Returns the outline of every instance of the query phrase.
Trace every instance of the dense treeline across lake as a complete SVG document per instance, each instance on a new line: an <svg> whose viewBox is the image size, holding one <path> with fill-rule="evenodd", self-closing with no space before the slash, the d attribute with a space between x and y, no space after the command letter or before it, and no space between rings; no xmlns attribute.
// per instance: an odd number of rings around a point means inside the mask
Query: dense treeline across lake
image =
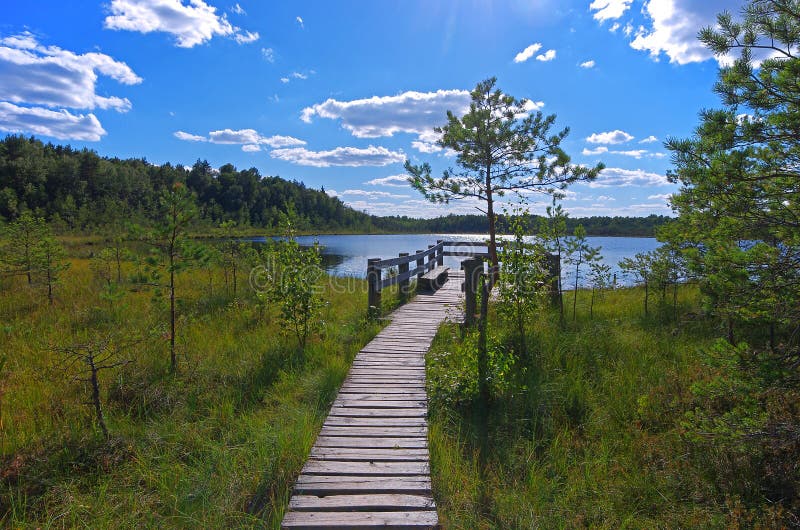
<svg viewBox="0 0 800 530"><path fill-rule="evenodd" d="M239 170L229 163L215 170L205 161L198 161L191 167L170 164L154 165L143 159L124 159L101 157L94 151L44 143L32 137L9 135L0 142L0 220L13 220L26 210L49 221L57 232L90 232L117 223L121 218L148 226L156 214L159 194L175 182L182 182L196 195L200 211L196 229L214 227L225 221L235 221L239 227L276 232L282 215L292 210L297 230L305 232L347 233L487 233L488 223L484 215L451 215L430 219L418 219L394 216L377 217L349 208L339 198L330 196L322 190L308 188L302 182L288 181L276 176L262 176L256 168ZM595 217L569 220L570 231L581 222L591 236L654 236L656 228L667 221L668 217L651 215L637 218L615 217ZM498 222L501 227L508 225L501 214Z"/></svg>

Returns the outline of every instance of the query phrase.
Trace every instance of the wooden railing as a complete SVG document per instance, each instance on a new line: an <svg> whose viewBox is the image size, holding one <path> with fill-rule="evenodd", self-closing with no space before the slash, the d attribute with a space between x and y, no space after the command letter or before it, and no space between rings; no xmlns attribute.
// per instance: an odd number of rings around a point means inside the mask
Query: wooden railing
<svg viewBox="0 0 800 530"><path fill-rule="evenodd" d="M398 284L401 298L406 298L410 291L410 282L413 277L418 278L436 267L443 265L445 256L486 258L490 255L486 252L475 252L474 248L487 246L487 242L451 241L438 240L435 245L429 245L427 250L417 250L414 254L400 253L397 258L382 259L378 258L368 259L367 270L368 294L368 305L370 313L379 314L381 305L381 290ZM392 268L397 266L397 273L384 276L383 272ZM502 245L502 241L498 241L498 248Z"/></svg>

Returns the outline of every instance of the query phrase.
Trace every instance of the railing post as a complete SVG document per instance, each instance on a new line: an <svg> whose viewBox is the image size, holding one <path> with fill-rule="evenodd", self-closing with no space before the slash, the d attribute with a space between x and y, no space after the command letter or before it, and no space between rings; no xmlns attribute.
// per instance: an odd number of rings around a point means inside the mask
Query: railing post
<svg viewBox="0 0 800 530"><path fill-rule="evenodd" d="M435 250L433 253L428 256L428 260L426 266L426 270L431 270L434 266L435 268ZM434 248L434 245L428 245L428 250Z"/></svg>
<svg viewBox="0 0 800 530"><path fill-rule="evenodd" d="M436 254L437 262L437 266L443 266L444 254L444 246L442 245L443 241L444 240L437 240L437 245L439 245L439 249L438 247Z"/></svg>
<svg viewBox="0 0 800 530"><path fill-rule="evenodd" d="M549 279L549 292L552 306L558 307L561 304L559 287L560 281L560 276L561 272L559 255L548 253L547 256L547 264Z"/></svg>
<svg viewBox="0 0 800 530"><path fill-rule="evenodd" d="M419 270L420 267L424 267L424 256L419 256L416 261L416 266ZM424 275L425 271L423 270L417 273L417 279L421 278ZM416 254L420 254L425 251L423 250L416 250Z"/></svg>
<svg viewBox="0 0 800 530"><path fill-rule="evenodd" d="M377 265L381 258L372 258L368 260L367 271L368 293L368 314L373 317L379 316L381 309L381 269Z"/></svg>
<svg viewBox="0 0 800 530"><path fill-rule="evenodd" d="M405 302L408 296L409 288L409 284L410 280L408 278L398 281L398 286L401 300ZM409 263L407 262L398 265L398 276L409 272ZM408 257L409 253L405 252L403 253L399 253L399 257Z"/></svg>
<svg viewBox="0 0 800 530"><path fill-rule="evenodd" d="M475 321L475 316L477 309L477 296L479 285L479 279L483 271L483 260L480 258L471 258L466 260L462 261L461 267L465 274L465 280L463 285L463 289L465 294L465 325L472 326Z"/></svg>

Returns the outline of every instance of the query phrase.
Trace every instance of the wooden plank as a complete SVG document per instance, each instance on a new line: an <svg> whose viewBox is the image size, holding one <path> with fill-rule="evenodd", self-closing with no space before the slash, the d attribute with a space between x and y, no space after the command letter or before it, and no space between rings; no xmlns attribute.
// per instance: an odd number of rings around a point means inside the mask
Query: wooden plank
<svg viewBox="0 0 800 530"><path fill-rule="evenodd" d="M428 495L431 491L430 477L426 475L414 476L352 476L334 475L330 476L316 475L300 475L297 480L294 491L300 494L323 495L373 493L377 494L392 493L402 494L406 493Z"/></svg>
<svg viewBox="0 0 800 530"><path fill-rule="evenodd" d="M391 438L376 438L354 437L330 436L321 435L317 438L316 447L368 448L380 449L405 448L427 448L427 438L423 437L413 438L409 437Z"/></svg>
<svg viewBox="0 0 800 530"><path fill-rule="evenodd" d="M334 406L339 406L353 408L391 409L394 408L398 409L413 408L427 408L427 402L420 400L387 400L377 401L351 400L339 397L334 402Z"/></svg>
<svg viewBox="0 0 800 530"><path fill-rule="evenodd" d="M286 514L282 524L282 528L311 530L335 528L347 528L353 530L359 530L383 527L388 527L401 530L406 529L411 530L436 528L438 524L438 517L436 511L432 510L425 511L387 511L369 512L355 511L351 512L329 511L318 512L314 511L291 511Z"/></svg>
<svg viewBox="0 0 800 530"><path fill-rule="evenodd" d="M290 510L301 511L410 511L431 510L435 509L435 504L430 497L418 495L388 494L381 495L334 495L326 497L299 495L292 497L289 506Z"/></svg>
<svg viewBox="0 0 800 530"><path fill-rule="evenodd" d="M410 426L394 427L368 427L346 426L328 426L322 428L320 432L320 436L324 436L375 437L380 438L387 437L391 438L398 437L423 437L427 436L427 427L414 427Z"/></svg>
<svg viewBox="0 0 800 530"><path fill-rule="evenodd" d="M358 461L423 461L427 462L429 457L427 448L371 448L313 447L309 457L321 460L330 460L345 461L349 460Z"/></svg>
<svg viewBox="0 0 800 530"><path fill-rule="evenodd" d="M354 476L358 475L373 476L417 476L429 474L430 470L427 462L361 462L345 461L313 460L308 461L301 471L301 475L319 475L332 476L341 475Z"/></svg>
<svg viewBox="0 0 800 530"><path fill-rule="evenodd" d="M348 407L337 405L332 408L329 416L350 417L427 417L427 407L382 409L366 408Z"/></svg>

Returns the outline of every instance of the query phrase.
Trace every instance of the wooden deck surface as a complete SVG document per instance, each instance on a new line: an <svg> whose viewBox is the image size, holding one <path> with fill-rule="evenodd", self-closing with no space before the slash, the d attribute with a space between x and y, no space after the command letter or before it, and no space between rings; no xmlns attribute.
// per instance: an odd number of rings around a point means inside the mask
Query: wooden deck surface
<svg viewBox="0 0 800 530"><path fill-rule="evenodd" d="M358 353L297 481L282 527L288 529L372 528L377 527L418 529L438 527L438 519L431 491L427 434L427 399L425 387L425 355L443 320L463 321L461 308L463 273L451 270L449 280L434 294L419 294L410 302L400 307L390 315L391 323Z"/></svg>

